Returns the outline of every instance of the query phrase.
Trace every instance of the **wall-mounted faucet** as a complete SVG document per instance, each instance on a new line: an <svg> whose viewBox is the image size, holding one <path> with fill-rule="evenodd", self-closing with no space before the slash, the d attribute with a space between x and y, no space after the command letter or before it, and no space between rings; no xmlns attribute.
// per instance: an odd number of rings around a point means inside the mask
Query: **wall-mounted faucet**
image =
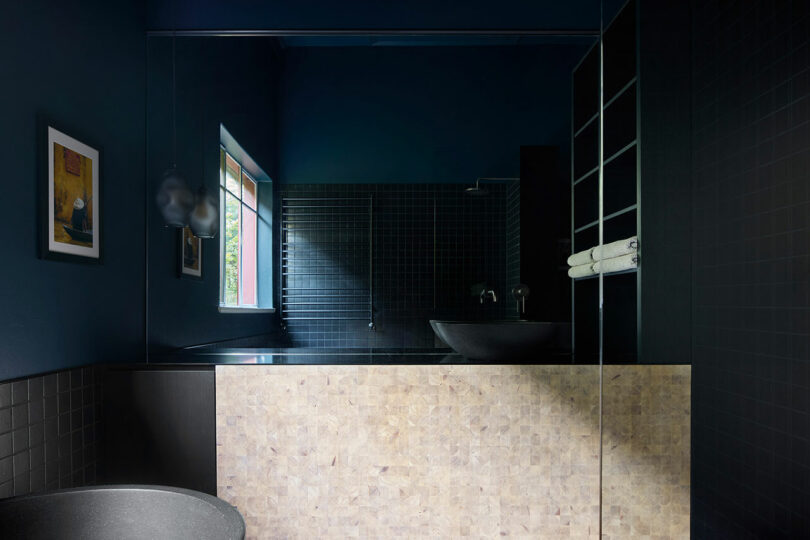
<svg viewBox="0 0 810 540"><path fill-rule="evenodd" d="M480 303L483 304L485 299L485 298L490 297L493 303L497 302L497 296L494 290L488 290L485 288L481 290L480 297Z"/></svg>
<svg viewBox="0 0 810 540"><path fill-rule="evenodd" d="M526 298L530 293L529 287L522 283L517 285L512 289L512 293L516 301L517 314L520 318L520 316L525 315L526 309L525 310Z"/></svg>

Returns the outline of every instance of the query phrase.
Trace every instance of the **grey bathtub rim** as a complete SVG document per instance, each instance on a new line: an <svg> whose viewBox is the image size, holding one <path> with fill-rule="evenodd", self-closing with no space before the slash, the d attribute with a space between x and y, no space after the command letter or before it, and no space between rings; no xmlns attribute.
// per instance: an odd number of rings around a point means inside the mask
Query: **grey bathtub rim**
<svg viewBox="0 0 810 540"><path fill-rule="evenodd" d="M229 534L233 533L233 538L245 539L246 529L244 518L237 508L219 498L212 495L189 489L171 486L140 484L113 484L103 485L87 486L45 491L0 499L0 507L12 503L26 500L84 492L115 491L145 491L168 492L191 497L198 499L211 505L222 514L226 521Z"/></svg>

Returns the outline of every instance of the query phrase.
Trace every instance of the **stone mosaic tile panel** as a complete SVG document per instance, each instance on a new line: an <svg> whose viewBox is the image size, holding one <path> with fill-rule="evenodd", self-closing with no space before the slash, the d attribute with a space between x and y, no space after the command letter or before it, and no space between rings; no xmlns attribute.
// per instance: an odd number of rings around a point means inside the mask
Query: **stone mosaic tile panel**
<svg viewBox="0 0 810 540"><path fill-rule="evenodd" d="M245 518L249 538L490 538L504 536L528 538L598 538L598 478L598 366L217 366L217 495L239 508Z"/></svg>
<svg viewBox="0 0 810 540"><path fill-rule="evenodd" d="M687 539L690 534L690 469L691 365L615 365L603 367L603 442L602 531L604 539Z"/></svg>

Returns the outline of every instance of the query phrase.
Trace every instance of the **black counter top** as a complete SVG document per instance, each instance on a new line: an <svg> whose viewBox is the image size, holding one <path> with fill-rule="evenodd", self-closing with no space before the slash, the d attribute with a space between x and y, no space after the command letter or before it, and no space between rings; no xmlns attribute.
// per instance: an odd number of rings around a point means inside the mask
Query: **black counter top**
<svg viewBox="0 0 810 540"><path fill-rule="evenodd" d="M150 354L149 364L244 365L266 365L270 364L293 365L372 365L479 364L570 364L572 358L570 352L542 351L528 359L518 359L501 362L481 361L468 359L450 349L375 349L271 348L213 348L201 347L184 349L167 353Z"/></svg>

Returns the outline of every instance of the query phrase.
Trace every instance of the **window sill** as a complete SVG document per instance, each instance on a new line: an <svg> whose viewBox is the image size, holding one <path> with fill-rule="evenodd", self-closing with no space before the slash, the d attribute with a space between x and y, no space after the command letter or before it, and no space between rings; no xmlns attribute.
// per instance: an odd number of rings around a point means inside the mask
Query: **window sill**
<svg viewBox="0 0 810 540"><path fill-rule="evenodd" d="M275 313L275 308L262 308L254 307L232 306L219 305L218 308L219 313L230 314L264 314Z"/></svg>

